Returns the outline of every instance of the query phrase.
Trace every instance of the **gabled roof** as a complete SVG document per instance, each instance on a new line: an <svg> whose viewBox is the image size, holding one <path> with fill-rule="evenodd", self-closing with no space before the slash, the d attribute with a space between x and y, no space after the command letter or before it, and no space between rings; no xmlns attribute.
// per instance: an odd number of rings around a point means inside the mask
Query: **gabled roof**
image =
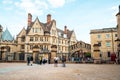
<svg viewBox="0 0 120 80"><path fill-rule="evenodd" d="M57 23L56 22L55 20L52 20L50 24L40 22L38 18L39 17L37 17L34 22L32 22L30 26L27 27L26 33L28 34L33 25L36 21L37 19L40 25L41 25L44 32L49 32L50 33L51 28L53 24L53 22Z"/></svg>
<svg viewBox="0 0 120 80"><path fill-rule="evenodd" d="M13 39L12 35L11 34L7 28L6 29L2 34L2 39L3 41L7 40L8 41L12 41Z"/></svg>
<svg viewBox="0 0 120 80"><path fill-rule="evenodd" d="M42 28L45 34L46 33L50 33L50 31L53 25L54 22L56 26L56 21L54 20L51 21L50 24L40 22L38 18L39 17L37 17L34 22L32 22L30 26L27 27L26 34L28 34L30 30L36 21L37 19ZM72 34L74 31L67 30L67 37L66 38L70 39ZM59 33L59 32L64 35L65 35L64 31L57 28L57 32ZM60 35L59 37L61 37Z"/></svg>
<svg viewBox="0 0 120 80"><path fill-rule="evenodd" d="M70 39L73 32L74 31L67 30L67 38ZM58 37L62 37L58 35L60 34L59 33L61 33L63 35L65 35L64 31L60 29L57 28L58 36Z"/></svg>
<svg viewBox="0 0 120 80"><path fill-rule="evenodd" d="M23 32L21 31L26 31L24 27L19 33L17 36L18 36Z"/></svg>

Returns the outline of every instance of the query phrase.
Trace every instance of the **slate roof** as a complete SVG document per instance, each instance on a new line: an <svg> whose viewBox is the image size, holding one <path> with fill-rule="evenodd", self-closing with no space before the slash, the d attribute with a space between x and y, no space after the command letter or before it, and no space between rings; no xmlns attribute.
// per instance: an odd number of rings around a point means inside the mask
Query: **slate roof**
<svg viewBox="0 0 120 80"><path fill-rule="evenodd" d="M13 39L12 35L11 34L7 28L6 29L2 34L2 39L3 41L7 40L8 41L12 41Z"/></svg>
<svg viewBox="0 0 120 80"><path fill-rule="evenodd" d="M53 22L57 23L56 22L55 20L52 20L50 24L40 22L38 18L39 17L37 17L34 22L32 22L30 26L27 27L26 34L28 34L31 28L37 19L40 25L41 25L44 32L49 32L50 33L51 28L53 24Z"/></svg>
<svg viewBox="0 0 120 80"><path fill-rule="evenodd" d="M64 37L60 35L65 35L66 35L63 30L57 28L58 34L58 37ZM69 40L71 36L73 32L74 31L67 30L67 37ZM62 34L59 35L60 32Z"/></svg>
<svg viewBox="0 0 120 80"><path fill-rule="evenodd" d="M107 28L99 29L95 29L90 31L90 34L95 33L104 33L114 31L112 32L117 32L117 28L115 27L111 28Z"/></svg>
<svg viewBox="0 0 120 80"><path fill-rule="evenodd" d="M41 25L44 32L45 33L50 33L51 28L54 22L56 26L56 21L54 20L52 20L50 24L40 22L38 18L39 17L37 17L34 22L32 22L30 26L27 27L26 34L28 34L33 25L36 21L37 19L40 25ZM74 31L69 31L68 29L67 38L69 38L70 40L71 35L73 32ZM64 35L65 34L64 31L57 28L57 31Z"/></svg>

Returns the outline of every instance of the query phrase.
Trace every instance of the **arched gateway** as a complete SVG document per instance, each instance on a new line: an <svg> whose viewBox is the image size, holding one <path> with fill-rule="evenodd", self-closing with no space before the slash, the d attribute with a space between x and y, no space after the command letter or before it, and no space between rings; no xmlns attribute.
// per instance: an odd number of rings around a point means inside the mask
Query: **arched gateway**
<svg viewBox="0 0 120 80"><path fill-rule="evenodd" d="M48 60L50 60L52 63L54 61L54 57L56 57L57 51L57 46L56 45L52 45L51 47L51 51L48 50L44 48L43 50L40 49L38 45L35 45L33 48L33 56L32 54L33 58L34 63L35 62L39 62L39 59L40 57L45 58Z"/></svg>

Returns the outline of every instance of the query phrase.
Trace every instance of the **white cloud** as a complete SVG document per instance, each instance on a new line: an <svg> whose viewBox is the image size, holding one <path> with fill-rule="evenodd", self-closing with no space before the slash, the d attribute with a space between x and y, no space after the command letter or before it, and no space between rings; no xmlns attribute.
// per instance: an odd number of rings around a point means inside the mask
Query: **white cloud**
<svg viewBox="0 0 120 80"><path fill-rule="evenodd" d="M70 3L75 1L77 0L66 0L66 3Z"/></svg>
<svg viewBox="0 0 120 80"><path fill-rule="evenodd" d="M8 0L3 0L2 3L10 6L8 7L9 6L5 7L7 11L8 10L12 10L12 7L15 11L16 12L20 12L21 14L25 13L23 14L28 13L32 13L34 15L39 16L43 14L47 11L51 11L50 12L52 11L54 13L56 12L52 10L55 8L58 8L63 6L67 3L69 3L74 1L76 0L20 0L16 1ZM8 5L11 4L13 5Z"/></svg>
<svg viewBox="0 0 120 80"><path fill-rule="evenodd" d="M2 3L5 4L11 4L14 3L10 0L3 0Z"/></svg>
<svg viewBox="0 0 120 80"><path fill-rule="evenodd" d="M33 15L37 15L38 16L43 14L46 9L47 11L48 7L47 3L43 0L21 0L20 2L16 2L14 3L15 5L16 6L27 13L32 13Z"/></svg>
<svg viewBox="0 0 120 80"><path fill-rule="evenodd" d="M48 2L53 6L51 7L56 8L64 6L65 2L65 0L48 0Z"/></svg>
<svg viewBox="0 0 120 80"><path fill-rule="evenodd" d="M118 6L112 6L111 9L116 11L117 9L118 11Z"/></svg>

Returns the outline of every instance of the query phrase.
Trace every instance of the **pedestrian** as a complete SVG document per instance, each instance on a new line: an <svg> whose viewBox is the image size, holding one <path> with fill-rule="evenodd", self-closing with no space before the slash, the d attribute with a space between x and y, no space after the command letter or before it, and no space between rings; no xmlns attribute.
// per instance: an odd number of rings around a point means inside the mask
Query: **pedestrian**
<svg viewBox="0 0 120 80"><path fill-rule="evenodd" d="M45 64L45 58L43 58L42 61L43 64Z"/></svg>
<svg viewBox="0 0 120 80"><path fill-rule="evenodd" d="M33 64L33 56L31 56L30 61L31 67Z"/></svg>
<svg viewBox="0 0 120 80"><path fill-rule="evenodd" d="M41 56L39 57L40 65L42 64L42 57Z"/></svg>
<svg viewBox="0 0 120 80"><path fill-rule="evenodd" d="M50 64L50 58L48 58L48 64Z"/></svg>
<svg viewBox="0 0 120 80"><path fill-rule="evenodd" d="M30 63L30 58L31 57L27 56L27 65L31 64Z"/></svg>
<svg viewBox="0 0 120 80"><path fill-rule="evenodd" d="M62 66L65 67L66 67L65 63L66 61L66 57L64 55L62 58Z"/></svg>
<svg viewBox="0 0 120 80"><path fill-rule="evenodd" d="M57 67L58 65L58 57L54 57L54 67Z"/></svg>
<svg viewBox="0 0 120 80"><path fill-rule="evenodd" d="M115 62L117 65L118 63L118 57L116 57Z"/></svg>

